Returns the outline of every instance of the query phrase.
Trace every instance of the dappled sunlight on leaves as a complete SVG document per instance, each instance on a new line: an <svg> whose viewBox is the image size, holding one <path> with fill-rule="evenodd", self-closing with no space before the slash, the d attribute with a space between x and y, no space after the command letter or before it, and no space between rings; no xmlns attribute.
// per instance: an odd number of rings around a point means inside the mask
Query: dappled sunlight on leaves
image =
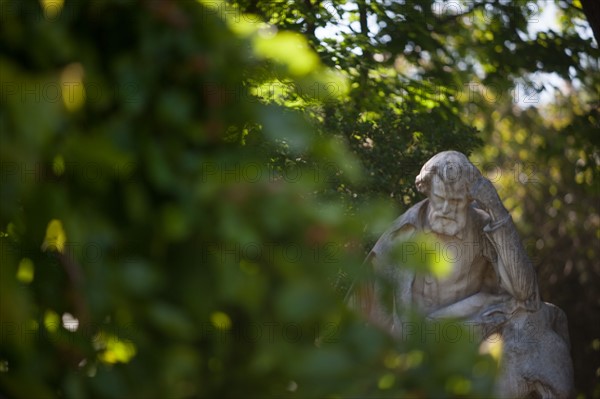
<svg viewBox="0 0 600 399"><path fill-rule="evenodd" d="M42 8L45 18L49 20L53 20L57 18L60 14L63 8L64 4L64 0L40 0L40 4Z"/></svg>
<svg viewBox="0 0 600 399"><path fill-rule="evenodd" d="M47 310L44 315L44 325L46 329L50 332L57 332L61 324L60 325L60 320L59 315L55 312L51 310Z"/></svg>
<svg viewBox="0 0 600 399"><path fill-rule="evenodd" d="M19 263L17 273L17 280L27 284L32 282L34 278L34 265L33 261L29 258L23 258Z"/></svg>
<svg viewBox="0 0 600 399"><path fill-rule="evenodd" d="M67 238L61 221L57 219L52 219L48 224L46 230L46 234L43 242L41 246L42 251L53 251L64 252L65 245Z"/></svg>
<svg viewBox="0 0 600 399"><path fill-rule="evenodd" d="M133 343L125 341L123 339L105 332L101 332L94 337L94 345L96 349L100 351L98 355L99 358L102 362L111 364L118 363L128 363L136 354L136 347Z"/></svg>
<svg viewBox="0 0 600 399"><path fill-rule="evenodd" d="M492 334L483 341L480 347L480 353L484 354L488 354L492 356L497 362L500 362L502 353L503 344L503 340L501 335L497 333Z"/></svg>
<svg viewBox="0 0 600 399"><path fill-rule="evenodd" d="M259 36L254 39L254 49L258 55L269 58L286 65L289 71L292 75L301 76L308 74L316 68L319 64L319 58L314 52L310 50L308 43L304 37L298 33L292 32L277 32L274 36L270 37Z"/></svg>
<svg viewBox="0 0 600 399"><path fill-rule="evenodd" d="M80 110L85 104L85 90L83 81L84 75L84 71L82 65L78 63L74 63L66 66L61 75L61 84L63 104L64 104L68 111L73 112Z"/></svg>
<svg viewBox="0 0 600 399"><path fill-rule="evenodd" d="M442 279L447 276L452 272L452 264L448 259L456 259L456 254L448 252L454 251L452 247L442 246L438 240L430 234L423 234L419 233L407 240L399 243L394 249L392 255L395 264L399 267L415 270L421 272L429 272L438 278Z"/></svg>

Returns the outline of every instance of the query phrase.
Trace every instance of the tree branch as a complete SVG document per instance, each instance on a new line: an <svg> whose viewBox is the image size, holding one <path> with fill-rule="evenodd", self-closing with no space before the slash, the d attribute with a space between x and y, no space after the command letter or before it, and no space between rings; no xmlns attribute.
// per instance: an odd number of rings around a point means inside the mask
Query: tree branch
<svg viewBox="0 0 600 399"><path fill-rule="evenodd" d="M600 3L596 0L581 0L583 11L593 32L593 34L598 45L600 46Z"/></svg>
<svg viewBox="0 0 600 399"><path fill-rule="evenodd" d="M364 37L365 43L369 43L368 15L367 6L367 0L358 1L359 21L360 25L361 33ZM360 82L361 90L367 87L366 86L368 78L368 61L363 63L360 68ZM370 60L372 56L371 52L367 50L367 46L362 47L363 54L364 60Z"/></svg>

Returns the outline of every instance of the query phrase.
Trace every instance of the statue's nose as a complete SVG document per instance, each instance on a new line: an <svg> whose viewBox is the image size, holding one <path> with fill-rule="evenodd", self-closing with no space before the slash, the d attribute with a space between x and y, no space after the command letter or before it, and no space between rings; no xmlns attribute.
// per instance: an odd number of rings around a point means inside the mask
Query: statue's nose
<svg viewBox="0 0 600 399"><path fill-rule="evenodd" d="M448 214L450 211L450 206L449 201L445 200L444 202L442 210L443 214Z"/></svg>

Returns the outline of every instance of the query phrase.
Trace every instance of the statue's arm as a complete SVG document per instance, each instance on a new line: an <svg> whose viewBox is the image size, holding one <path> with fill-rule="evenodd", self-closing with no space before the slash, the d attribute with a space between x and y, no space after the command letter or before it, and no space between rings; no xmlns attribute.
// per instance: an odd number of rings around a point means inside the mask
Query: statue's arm
<svg viewBox="0 0 600 399"><path fill-rule="evenodd" d="M520 303L524 303L526 307L538 308L540 300L536 275L532 264L522 244L515 226L509 213L504 206L491 182L487 179L482 178L471 187L471 197L477 201L484 210L488 212L491 219L488 225L483 230L493 247L497 256L495 263L502 287Z"/></svg>

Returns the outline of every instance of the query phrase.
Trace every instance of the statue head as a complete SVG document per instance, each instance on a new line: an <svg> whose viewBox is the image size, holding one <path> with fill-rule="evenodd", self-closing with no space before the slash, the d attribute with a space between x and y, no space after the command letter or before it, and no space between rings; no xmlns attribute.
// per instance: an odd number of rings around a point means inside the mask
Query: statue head
<svg viewBox="0 0 600 399"><path fill-rule="evenodd" d="M482 176L479 171L467 158L464 154L456 151L445 151L437 154L425 163L416 179L417 189L428 196L429 202L427 217L431 230L437 233L452 236L463 230L466 224L468 206L471 201L469 194L470 186Z"/></svg>

